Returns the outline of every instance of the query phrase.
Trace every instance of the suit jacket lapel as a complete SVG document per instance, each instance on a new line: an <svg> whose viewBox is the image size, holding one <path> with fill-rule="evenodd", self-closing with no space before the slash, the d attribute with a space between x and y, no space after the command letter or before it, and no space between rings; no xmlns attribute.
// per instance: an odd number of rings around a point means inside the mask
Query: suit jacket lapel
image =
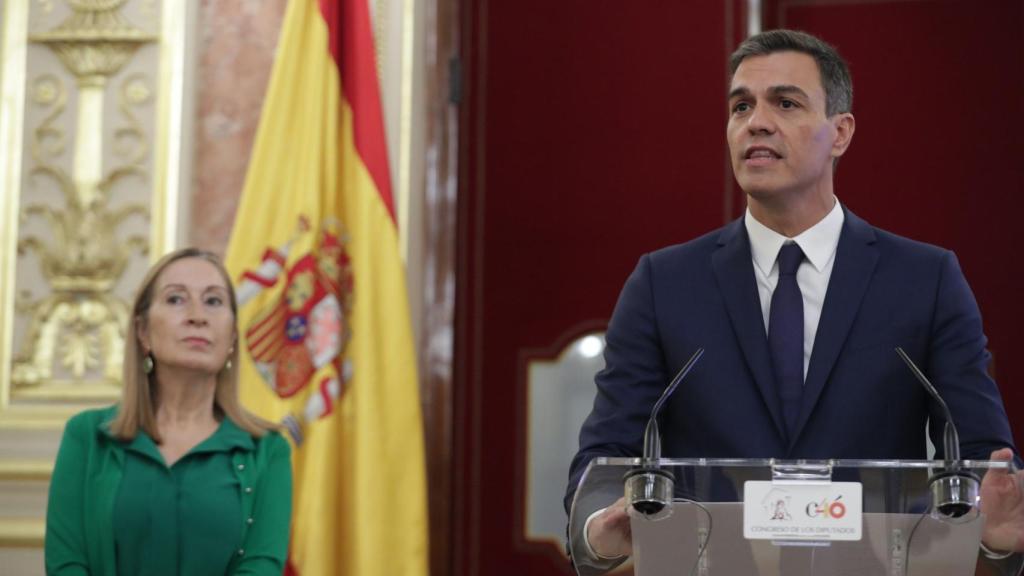
<svg viewBox="0 0 1024 576"><path fill-rule="evenodd" d="M712 254L712 264L719 290L724 300L731 323L749 368L781 438L786 438L779 396L776 389L758 292L754 275L749 241L742 217L724 228L718 239L719 249Z"/></svg>
<svg viewBox="0 0 1024 576"><path fill-rule="evenodd" d="M845 217L826 294L807 373L796 434L790 440L791 449L799 437L816 404L842 349L860 307L861 302L871 279L878 257L877 249L873 245L877 237L872 227L844 207Z"/></svg>

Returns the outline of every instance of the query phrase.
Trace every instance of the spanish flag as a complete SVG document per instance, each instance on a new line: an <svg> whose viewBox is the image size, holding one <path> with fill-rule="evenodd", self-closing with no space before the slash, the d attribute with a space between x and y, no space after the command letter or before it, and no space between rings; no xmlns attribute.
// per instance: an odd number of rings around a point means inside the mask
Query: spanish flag
<svg viewBox="0 0 1024 576"><path fill-rule="evenodd" d="M242 403L259 415L283 424L295 446L292 532L286 573L299 575L424 576L428 571L425 463L416 365L388 164L367 0L291 0L285 17L275 63L227 255L226 265L238 284Z"/></svg>

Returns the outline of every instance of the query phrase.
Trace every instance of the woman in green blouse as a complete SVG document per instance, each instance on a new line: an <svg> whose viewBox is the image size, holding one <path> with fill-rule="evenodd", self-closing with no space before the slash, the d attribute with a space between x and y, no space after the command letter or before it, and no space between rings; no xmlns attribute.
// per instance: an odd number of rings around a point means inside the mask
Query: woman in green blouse
<svg viewBox="0 0 1024 576"><path fill-rule="evenodd" d="M136 297L126 334L123 394L116 407L86 411L72 418L65 428L50 487L45 546L47 574L218 576L228 574L281 574L286 561L290 527L291 487L290 447L271 425L242 409L237 397L236 298L227 273L214 254L187 248L165 256L148 272Z"/></svg>

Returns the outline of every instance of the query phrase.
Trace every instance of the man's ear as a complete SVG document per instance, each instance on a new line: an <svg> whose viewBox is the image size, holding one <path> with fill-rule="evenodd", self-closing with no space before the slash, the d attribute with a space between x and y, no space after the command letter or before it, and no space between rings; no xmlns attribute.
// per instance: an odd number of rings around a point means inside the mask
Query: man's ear
<svg viewBox="0 0 1024 576"><path fill-rule="evenodd" d="M841 113L835 115L832 119L836 132L836 138L832 147L832 157L837 158L843 155L851 143L855 130L855 119L852 113Z"/></svg>

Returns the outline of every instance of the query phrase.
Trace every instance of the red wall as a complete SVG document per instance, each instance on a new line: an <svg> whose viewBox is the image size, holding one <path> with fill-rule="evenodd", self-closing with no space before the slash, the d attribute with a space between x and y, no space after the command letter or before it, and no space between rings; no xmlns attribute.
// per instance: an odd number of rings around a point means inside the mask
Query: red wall
<svg viewBox="0 0 1024 576"><path fill-rule="evenodd" d="M854 141L837 174L837 195L861 216L879 227L954 250L981 307L995 370L1019 448L1024 449L1024 361L1019 354L1024 342L1019 336L1024 319L1024 305L1015 267L1019 261L1014 236L1024 208L1024 117L1015 110L1024 104L1024 48L1018 40L1024 29L1024 4L1019 0L947 1L930 0L851 3L837 0L830 2L777 2L767 7L768 25L805 29L821 35L837 46L851 64L855 88L854 109L858 122Z"/></svg>
<svg viewBox="0 0 1024 576"><path fill-rule="evenodd" d="M501 2L466 0L462 8L463 60L454 437L453 572L460 575L571 574L558 549L522 540L522 507L525 384L521 361L525 349L544 349L607 320L623 282L643 252L698 236L742 211L728 166L725 144L727 57L742 32L742 1L713 2L578 0ZM768 22L807 29L838 45L853 67L858 125L854 144L839 169L837 195L854 210L877 226L955 249L982 307L1000 381L1019 440L1024 437L1024 399L1012 384L1024 378L1024 364L1013 355L1013 330L1024 318L1007 263L1014 264L1009 219L1021 212L1024 189L1024 118L1015 109L1024 102L1024 48L1014 42L1024 23L1019 0L836 2L776 2L768 4Z"/></svg>

